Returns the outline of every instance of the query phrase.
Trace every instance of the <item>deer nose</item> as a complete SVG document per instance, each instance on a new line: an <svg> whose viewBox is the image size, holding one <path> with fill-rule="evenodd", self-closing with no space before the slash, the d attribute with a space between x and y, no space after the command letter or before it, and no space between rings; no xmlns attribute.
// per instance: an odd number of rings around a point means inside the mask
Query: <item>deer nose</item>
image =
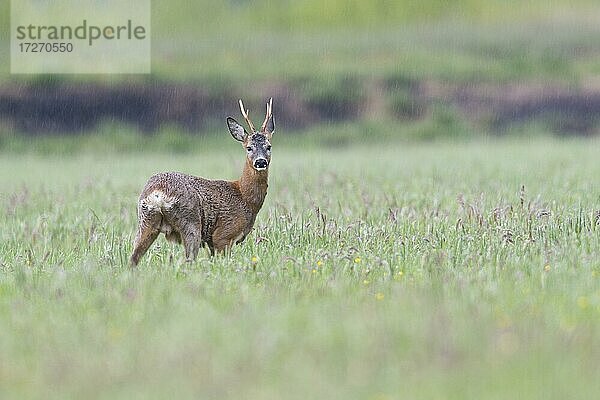
<svg viewBox="0 0 600 400"><path fill-rule="evenodd" d="M254 161L254 167L258 170L266 169L268 165L268 161L267 160L263 158L259 158Z"/></svg>

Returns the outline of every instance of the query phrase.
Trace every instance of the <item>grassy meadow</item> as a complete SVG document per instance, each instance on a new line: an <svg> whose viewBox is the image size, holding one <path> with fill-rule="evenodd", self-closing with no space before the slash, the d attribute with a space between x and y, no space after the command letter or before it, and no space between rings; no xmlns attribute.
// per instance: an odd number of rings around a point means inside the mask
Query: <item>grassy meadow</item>
<svg viewBox="0 0 600 400"><path fill-rule="evenodd" d="M208 177L235 179L240 170L244 152L223 132L223 139L198 140L187 153L94 151L89 149L59 156L37 152L3 153L0 159L0 327L0 398L128 398L301 399L309 398L370 399L420 398L435 399L591 399L600 391L600 201L598 141L536 139L450 143L356 142L338 148L287 143L282 132L275 137L269 192L252 234L227 257L210 258L203 253L194 264L184 263L183 249L159 238L135 271L126 266L135 227L135 200L146 178L156 171L177 170Z"/></svg>
<svg viewBox="0 0 600 400"><path fill-rule="evenodd" d="M479 0L369 1L174 0L152 3L152 75L9 75L9 3L0 6L0 99L0 399L153 399L176 398L223 399L594 399L600 391L600 172L598 157L600 124L590 100L598 90L600 69L599 8L597 0ZM226 131L221 113L237 112L235 101L242 97L259 123L265 100L273 95L278 127L274 137L269 193L251 235L227 257L202 255L195 263L185 263L183 249L159 238L134 271L127 264L135 231L137 195L154 172L175 170L211 178L237 179L245 153ZM182 107L203 97L168 97L188 87L205 96L214 113L197 125L157 120L155 129L137 130L144 117L160 114L160 108L101 114L97 123L86 125L69 102L60 102L64 86L89 91L82 104L96 111L98 92L103 87L149 90L138 96L117 98L118 111L164 96L165 108ZM518 120L519 108L501 108L522 97L541 102L561 93L568 101ZM493 117L502 113L516 118L501 127ZM566 129L556 129L561 112L567 115ZM589 127L577 130L579 120L589 117ZM560 107L582 99L580 109ZM56 115L65 117L66 124L54 126Z"/></svg>

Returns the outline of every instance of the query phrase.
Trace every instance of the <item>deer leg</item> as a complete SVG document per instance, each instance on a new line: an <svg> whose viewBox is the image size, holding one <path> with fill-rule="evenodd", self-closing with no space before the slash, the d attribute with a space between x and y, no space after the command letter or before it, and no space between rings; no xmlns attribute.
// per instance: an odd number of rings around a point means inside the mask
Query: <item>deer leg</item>
<svg viewBox="0 0 600 400"><path fill-rule="evenodd" d="M229 255L232 247L236 240L231 238L214 235L213 238L213 243L212 256L216 253L223 255ZM215 233L219 233L216 230Z"/></svg>
<svg viewBox="0 0 600 400"><path fill-rule="evenodd" d="M200 248L202 244L202 239L201 230L198 224L191 224L193 223L187 225L183 230L181 237L184 246L186 259L189 262L194 261L196 258Z"/></svg>
<svg viewBox="0 0 600 400"><path fill-rule="evenodd" d="M150 216L142 214L140 214L138 230L134 242L134 249L130 260L131 266L137 266L140 259L146 252L159 235L160 231L161 216L158 214Z"/></svg>
<svg viewBox="0 0 600 400"><path fill-rule="evenodd" d="M218 223L213 233L212 238L214 249L214 253L225 254L229 254L232 246L243 237L244 228L246 224L246 220L241 220L230 221Z"/></svg>
<svg viewBox="0 0 600 400"><path fill-rule="evenodd" d="M230 254L231 243L228 241L226 242L216 243L215 242L214 247L213 256L214 254L225 255Z"/></svg>

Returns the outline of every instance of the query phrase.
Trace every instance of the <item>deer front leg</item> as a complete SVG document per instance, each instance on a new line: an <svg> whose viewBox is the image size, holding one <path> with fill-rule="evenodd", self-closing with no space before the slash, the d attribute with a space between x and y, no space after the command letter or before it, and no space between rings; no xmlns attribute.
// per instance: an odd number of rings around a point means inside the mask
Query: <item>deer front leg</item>
<svg viewBox="0 0 600 400"><path fill-rule="evenodd" d="M239 240L243 237L244 229L245 224L241 221L236 224L227 225L223 225L219 224L215 230L213 234L213 239L214 253L225 254L229 254L232 246Z"/></svg>
<svg viewBox="0 0 600 400"><path fill-rule="evenodd" d="M225 255L229 255L230 253L231 248L232 244L232 241L228 241L222 240L224 241L214 242L214 247L213 256L214 254Z"/></svg>

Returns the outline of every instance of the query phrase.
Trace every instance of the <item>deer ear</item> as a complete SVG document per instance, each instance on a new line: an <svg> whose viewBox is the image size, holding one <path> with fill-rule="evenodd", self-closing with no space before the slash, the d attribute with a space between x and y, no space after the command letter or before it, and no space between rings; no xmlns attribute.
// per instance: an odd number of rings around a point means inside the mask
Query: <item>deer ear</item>
<svg viewBox="0 0 600 400"><path fill-rule="evenodd" d="M265 126L264 133L270 137L271 137L274 132L275 128L274 119L273 115L270 115L267 121Z"/></svg>
<svg viewBox="0 0 600 400"><path fill-rule="evenodd" d="M244 128L233 118L231 117L227 117L227 121L228 129L235 140L242 142L247 138L248 134Z"/></svg>

